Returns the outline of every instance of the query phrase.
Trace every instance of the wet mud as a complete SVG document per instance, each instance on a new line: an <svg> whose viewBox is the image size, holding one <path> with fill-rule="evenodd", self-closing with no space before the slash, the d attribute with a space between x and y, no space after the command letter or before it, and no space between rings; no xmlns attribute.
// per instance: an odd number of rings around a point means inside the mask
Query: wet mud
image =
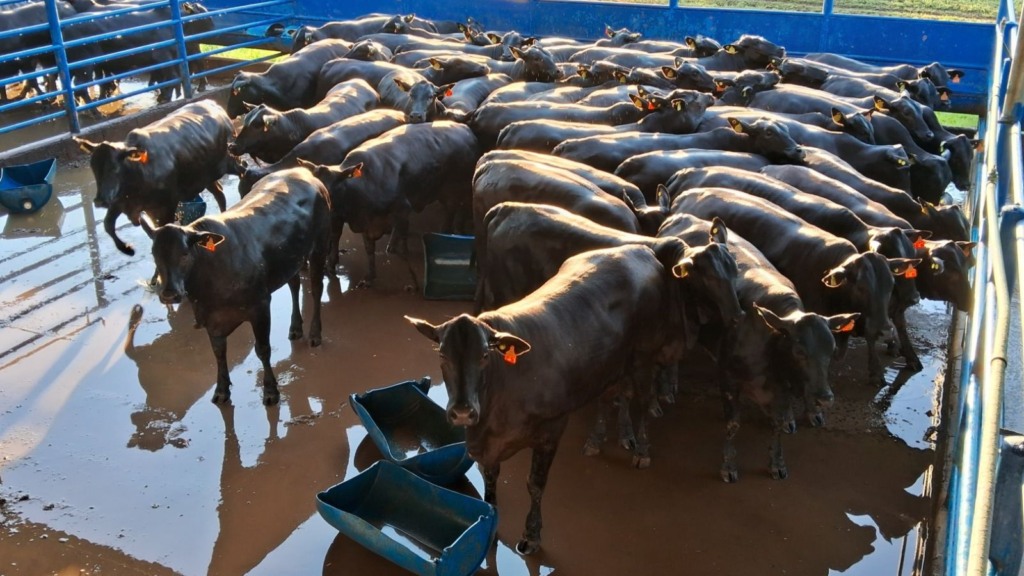
<svg viewBox="0 0 1024 576"><path fill-rule="evenodd" d="M411 287L409 267L420 280L424 269L419 235L436 224L430 211L414 218L410 261L384 254L385 240L378 245L378 283L373 289L354 289L366 270L361 240L345 233L340 278L325 290L322 346L287 339L289 300L285 287L273 297L272 362L281 386L281 405L267 409L261 404L260 371L249 326L244 324L228 340L233 405L223 408L210 403L217 370L205 331L194 329L188 304L170 310L141 285L154 271L143 231L123 223L118 232L140 250L134 258L119 253L99 226L104 211L92 207L93 179L85 165L60 167L52 206L35 218L0 216L0 574L217 574L406 574L338 533L315 513L315 494L357 473L381 457L348 403L350 394L428 375L442 382L435 350L402 317L409 314L436 322L470 309L469 302L427 301ZM499 539L479 573L505 576L560 574L777 574L802 575L911 573L932 505L924 487L935 458L929 434L943 375L949 314L943 304L922 303L908 314L925 371L908 375L888 356L887 388L866 386L863 343L832 369L837 400L825 429L803 424L784 440L790 478L775 482L768 477L769 422L749 407L737 440L740 481L730 486L719 479L724 422L706 358L691 359L679 398L651 428L653 465L645 471L630 468L630 455L609 439L600 455L588 458L580 453L595 409L589 406L573 416L552 469L545 497L542 550L526 558L514 553L528 507L529 452L522 452L503 464L498 487ZM482 494L482 477L474 467L459 489ZM444 386L434 386L430 397L443 404ZM229 201L236 200L235 179L227 178Z"/></svg>

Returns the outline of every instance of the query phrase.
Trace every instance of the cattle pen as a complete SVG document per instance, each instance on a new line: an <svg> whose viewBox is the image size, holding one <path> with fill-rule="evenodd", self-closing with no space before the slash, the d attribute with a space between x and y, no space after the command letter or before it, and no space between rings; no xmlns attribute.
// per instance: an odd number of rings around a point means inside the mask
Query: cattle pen
<svg viewBox="0 0 1024 576"><path fill-rule="evenodd" d="M639 30L649 39L676 39L693 32L725 40L761 33L794 55L828 51L876 64L939 62L964 72L952 91L950 111L977 118L976 137L984 141L973 158L970 189L962 201L976 246L972 306L967 314L933 303L916 317L923 325L918 339L937 349L922 380L891 366L883 390L839 389L836 396L875 406L883 416L837 416L834 431L801 428L791 441L793 477L777 485L748 469L739 485L724 485L703 468L720 456L715 446L687 446L693 459L674 456L638 472L620 454L574 460L572 481L557 463L546 510L550 527L540 556L520 557L513 549L528 502L522 488L530 463L512 460L505 469L517 483L501 493L499 541L479 573L492 574L757 574L1019 575L1024 551L1024 435L1020 287L1024 280L1024 165L1021 125L1024 115L1024 45L1018 41L1019 5L1001 0L994 22L939 21L839 13L831 0L815 12L693 7L677 0L654 4L560 0L349 0L337 3L317 0L209 1L198 11L193 4L162 0L95 15L64 13L58 0L44 0L45 22L0 30L0 169L56 155L62 161L53 201L30 221L0 210L0 305L0 531L0 574L226 574L390 573L395 568L324 528L313 507L315 492L366 468L377 457L348 405L348 394L438 372L435 353L402 321L402 313L428 314L434 320L468 311L463 302L431 302L429 308L407 289L405 269L398 259L382 266L380 288L355 290L357 238L343 237L342 283L329 285L325 299L325 346L315 350L272 336L283 405L264 409L253 383L260 368L247 333L232 335L228 361L235 381L235 406L217 409L207 401L216 376L204 333L192 330L190 314L167 310L139 284L153 272L147 250L130 260L100 238L90 195L91 174L70 135L114 139L196 98L226 99L235 70L257 70L286 51L301 27L381 12L463 21L469 16L491 29L591 40L609 26ZM663 424L664 432L704 427L720 430L714 395L698 394L674 408L695 422ZM166 10L166 18L84 36L74 29L145 9ZM95 63L153 53L165 54L128 70L92 74ZM872 457L863 456L854 436L864 427L883 430ZM148 35L151 43L112 49L90 49L128 34ZM732 498L745 511L732 519L707 504ZM560 451L566 459L584 435L582 425L570 429ZM920 396L912 417L893 412L909 390ZM893 491L892 499L830 494L831 490ZM48 85L33 93L7 99L26 80ZM119 230L140 247L150 243L135 226ZM81 100L81 92L119 83L121 89ZM285 322L283 291L273 304L279 329ZM473 472L463 489L482 492L479 472ZM344 390L326 391L316 380L345 381ZM45 41L27 47L10 41L35 35ZM177 378L192 380L172 394L165 388ZM0 0L0 10L24 5L23 0ZM228 177L227 194L237 200L236 178ZM901 425L911 431L897 441L888 437ZM690 500L676 502L676 489L692 491ZM208 94L192 87L205 78L212 85ZM849 450L846 463L828 450ZM846 377L864 369L846 364ZM860 348L848 364L864 362ZM764 553L764 562L739 557ZM898 505L878 511L879 500Z"/></svg>

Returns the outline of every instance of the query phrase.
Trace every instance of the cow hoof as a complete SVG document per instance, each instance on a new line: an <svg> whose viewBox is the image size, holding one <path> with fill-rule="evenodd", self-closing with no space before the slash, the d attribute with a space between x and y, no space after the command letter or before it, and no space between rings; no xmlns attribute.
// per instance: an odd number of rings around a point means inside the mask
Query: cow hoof
<svg viewBox="0 0 1024 576"><path fill-rule="evenodd" d="M788 476L788 469L784 466L777 467L773 466L770 470L770 475L773 480L785 480Z"/></svg>
<svg viewBox="0 0 1024 576"><path fill-rule="evenodd" d="M301 339L303 335L301 328L298 330L290 329L288 333L288 340L294 340Z"/></svg>
<svg viewBox="0 0 1024 576"><path fill-rule="evenodd" d="M786 421L782 424L782 431L787 434L794 434L797 430L797 426L795 420L790 419Z"/></svg>
<svg viewBox="0 0 1024 576"><path fill-rule="evenodd" d="M539 541L526 539L521 539L516 545L516 552L522 555L529 555L537 551L540 547Z"/></svg>
<svg viewBox="0 0 1024 576"><path fill-rule="evenodd" d="M808 414L808 418L809 422L812 427L824 427L825 423L825 418L824 414L820 412L815 412L817 413Z"/></svg>
<svg viewBox="0 0 1024 576"><path fill-rule="evenodd" d="M310 346L313 347L317 347L321 345L322 341L321 337L320 336L316 336L316 337L311 336L309 340Z"/></svg>
<svg viewBox="0 0 1024 576"><path fill-rule="evenodd" d="M674 393L666 393L659 396L659 400L667 404L675 404L675 398Z"/></svg>
<svg viewBox="0 0 1024 576"><path fill-rule="evenodd" d="M661 407L660 403L655 400L651 402L648 409L648 413L654 418L658 418L663 417L664 413Z"/></svg>
<svg viewBox="0 0 1024 576"><path fill-rule="evenodd" d="M642 456L634 455L632 460L632 464L634 468L641 469L646 469L650 467L651 463L651 456Z"/></svg>
<svg viewBox="0 0 1024 576"><path fill-rule="evenodd" d="M266 406L273 406L278 404L280 400L280 396L279 392L276 391L272 392L264 392L263 403Z"/></svg>
<svg viewBox="0 0 1024 576"><path fill-rule="evenodd" d="M636 445L635 439L631 438L620 438L619 445L623 448L630 451L635 451Z"/></svg>
<svg viewBox="0 0 1024 576"><path fill-rule="evenodd" d="M739 481L738 472L736 469L725 467L723 467L720 472L722 480L726 483L735 483Z"/></svg>
<svg viewBox="0 0 1024 576"><path fill-rule="evenodd" d="M595 443L588 440L585 444L582 451L584 456L595 456L600 454L601 450L599 445Z"/></svg>
<svg viewBox="0 0 1024 576"><path fill-rule="evenodd" d="M220 405L227 405L230 401L230 392L223 392L216 391L212 398L212 403Z"/></svg>
<svg viewBox="0 0 1024 576"><path fill-rule="evenodd" d="M923 365L919 358L915 357L906 359L906 364L905 368L910 370L914 372L918 372L923 370Z"/></svg>
<svg viewBox="0 0 1024 576"><path fill-rule="evenodd" d="M132 308L130 315L129 324L130 326L134 326L138 324L142 318L143 312L143 308L140 304L135 304Z"/></svg>

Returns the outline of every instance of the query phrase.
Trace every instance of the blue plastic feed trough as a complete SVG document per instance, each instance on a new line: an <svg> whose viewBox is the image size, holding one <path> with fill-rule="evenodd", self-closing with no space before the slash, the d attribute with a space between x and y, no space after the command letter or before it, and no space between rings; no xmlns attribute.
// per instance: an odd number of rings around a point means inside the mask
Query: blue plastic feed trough
<svg viewBox="0 0 1024 576"><path fill-rule="evenodd" d="M470 300L474 297L477 278L476 267L473 261L474 237L469 236L428 233L423 236L425 263L424 297L428 299L449 300Z"/></svg>
<svg viewBox="0 0 1024 576"><path fill-rule="evenodd" d="M317 495L317 508L323 518L346 536L400 566L422 576L467 576L476 571L486 556L494 540L497 526L497 513L494 507L478 499L434 485L390 462L381 460L357 475Z"/></svg>
<svg viewBox="0 0 1024 576"><path fill-rule="evenodd" d="M189 201L179 202L176 212L176 219L182 226L190 224L205 215L207 206L205 201L199 195Z"/></svg>
<svg viewBox="0 0 1024 576"><path fill-rule="evenodd" d="M427 394L430 384L430 378L423 378L419 382L409 381L362 393L350 395L351 405L367 430L370 437L383 455L392 462L435 484L448 485L461 478L473 463L467 452L464 429L449 424L443 408L432 401Z"/></svg>
<svg viewBox="0 0 1024 576"><path fill-rule="evenodd" d="M0 168L0 203L13 214L30 214L37 211L48 202L52 195L52 183L56 172L57 162L54 158L44 160L29 164L11 166Z"/></svg>

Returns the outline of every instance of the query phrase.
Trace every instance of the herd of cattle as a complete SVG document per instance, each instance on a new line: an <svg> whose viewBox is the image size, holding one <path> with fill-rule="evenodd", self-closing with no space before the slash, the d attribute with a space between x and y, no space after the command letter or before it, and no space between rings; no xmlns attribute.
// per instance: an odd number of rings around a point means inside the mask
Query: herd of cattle
<svg viewBox="0 0 1024 576"><path fill-rule="evenodd" d="M177 56L174 32L170 26L152 26L170 22L170 8L165 4L120 14L114 12L155 3L151 0L56 0L56 10L62 22L88 16L97 17L67 24L62 28L63 40L69 44L117 31L150 25L143 33L128 33L69 47L66 58L72 64L96 58L97 62L72 69L72 82L77 86L88 83L99 86L101 99L117 91L118 82L107 77L139 70L148 70L150 86L180 78L180 68L172 63ZM48 22L44 0L29 0L0 9L0 33L31 28ZM53 52L44 52L0 63L0 104L9 102L8 79L56 66L56 58ZM0 38L0 57L53 46L49 29L43 29ZM214 25L210 17L186 21L183 32L188 35L211 31ZM45 93L36 77L23 82L20 96ZM181 15L188 16L209 12L199 2L182 2ZM171 99L178 85L172 83L160 88L157 99L163 103ZM169 44L114 58L102 57L158 43ZM85 102L93 102L89 87L75 91L76 97ZM199 52L199 42L187 42L187 50L191 55ZM55 77L48 75L46 92L55 90ZM201 60L192 63L193 73L200 71L203 65ZM204 90L208 82L203 77L199 81L199 89Z"/></svg>
<svg viewBox="0 0 1024 576"><path fill-rule="evenodd" d="M534 450L528 486L532 502L519 552L530 553L540 545L541 494L569 413L598 398L603 410L584 451L596 454L605 438L605 409L618 404L618 435L640 468L651 463L646 423L676 391L679 363L699 347L715 358L727 420L722 479L735 482L740 398L753 399L773 420L769 470L774 479L787 476L780 435L795 428L794 403L802 405L811 425L821 425L833 399L828 366L854 336L866 338L871 384L884 383L876 341L889 338L910 369L921 369L903 314L922 297L946 301L963 311L972 305L967 273L973 262L968 223L958 206L941 203L948 185L969 186L974 143L939 126L932 109L943 106L961 73L938 65L877 68L826 53L795 58L762 37L746 35L726 46L701 36L680 42L641 40L638 34L607 29L607 38L592 43L481 31L476 23L431 22L412 17L375 15L298 31L294 54L264 71L237 74L225 110L209 100L193 103L118 142L77 141L89 152L108 231L121 251L133 253L115 234L115 221L122 212L151 236L161 302L192 301L198 325L207 328L219 367L214 402L230 399L225 337L245 320L253 324L267 405L280 399L269 361L270 294L288 281L293 297L290 338L303 335L298 307L299 271L307 261L313 294L310 345L320 344L319 306L323 273L334 274L343 225L365 238L369 285L375 277L375 242L390 233L388 249L404 255L411 215L436 201L444 206L447 231L473 231L479 282L474 311L437 324L409 317L415 328L438 345L451 423L466 427L469 452L482 467L486 499L492 503L501 462L525 447ZM214 194L222 211L183 226L173 223L175 205L206 189ZM241 202L226 207L218 179L227 172L240 175ZM635 432L630 407L639 407Z"/></svg>

